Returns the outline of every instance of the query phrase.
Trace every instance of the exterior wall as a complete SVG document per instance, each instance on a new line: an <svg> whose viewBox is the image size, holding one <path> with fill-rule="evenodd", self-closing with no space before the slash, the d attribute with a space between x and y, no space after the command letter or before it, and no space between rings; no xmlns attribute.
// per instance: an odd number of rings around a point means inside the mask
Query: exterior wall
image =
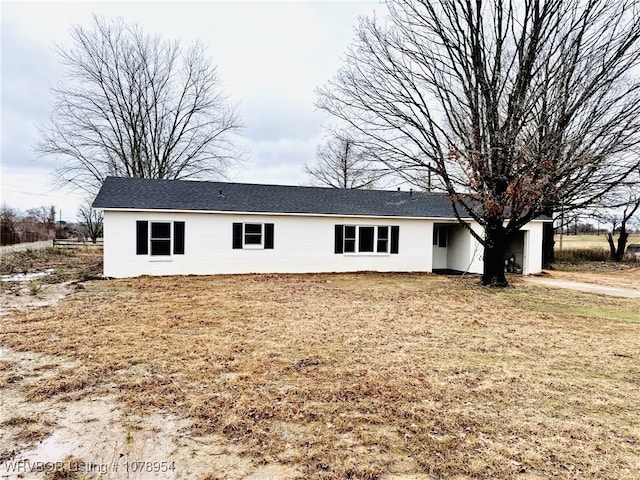
<svg viewBox="0 0 640 480"><path fill-rule="evenodd" d="M131 212L108 210L104 212L104 275L110 277L128 277L142 275L267 273L300 273L368 271L429 272L434 268L445 268L482 274L482 247L462 225L451 224L447 249L432 246L434 220L425 219L410 219L236 214L214 213L152 212ZM334 228L336 224L353 225L399 225L399 254L334 254ZM160 257L136 254L136 220L159 221L185 221L185 254ZM232 249L232 226L233 222L274 223L274 249ZM534 221L522 228L525 232L524 249L521 261L524 274L539 273L542 268L542 222ZM475 222L470 224L476 232L482 232L482 228Z"/></svg>
<svg viewBox="0 0 640 480"><path fill-rule="evenodd" d="M448 255L448 268L471 273L482 274L483 270L483 246L461 226L456 226L457 235L454 244L450 244ZM522 265L523 274L533 274L542 272L542 247L543 221L532 221L522 228L524 235L524 243L522 247L522 252L516 260ZM471 222L471 228L481 236L483 235L483 228L475 222Z"/></svg>
<svg viewBox="0 0 640 480"><path fill-rule="evenodd" d="M104 215L104 275L110 277L127 277L143 275L258 273L299 273L367 271L432 271L432 221L415 219L304 216L163 212L130 212L107 210ZM399 225L399 254L334 254L334 228L336 224L357 225ZM154 257L147 255L136 255L136 224L137 220L160 221L185 221L185 254L162 257ZM274 249L232 249L232 226L233 222L274 223Z"/></svg>
<svg viewBox="0 0 640 480"><path fill-rule="evenodd" d="M434 268L443 268L471 273L483 273L482 256L483 248L475 238L471 236L466 227L458 224L449 224L449 235L447 248L438 248L434 247ZM440 254L435 250L444 251L444 265L441 257L439 260L443 266L439 267L435 267L436 257ZM473 222L469 225L477 232L482 232L482 228L477 223Z"/></svg>
<svg viewBox="0 0 640 480"><path fill-rule="evenodd" d="M484 269L483 260L484 247L475 239L475 237L470 236L469 251L468 249L470 259L468 271L471 273L482 274ZM484 237L484 229L476 222L471 222L471 227L480 237Z"/></svg>
<svg viewBox="0 0 640 480"><path fill-rule="evenodd" d="M524 246L523 261L522 259L523 274L535 274L541 272L543 263L542 258L542 248L543 228L544 222L540 221L532 221L523 227L521 230L525 231Z"/></svg>
<svg viewBox="0 0 640 480"><path fill-rule="evenodd" d="M447 268L454 270L465 272L469 267L470 257L469 253L471 237L465 227L461 225L453 225L449 227L449 233L447 253Z"/></svg>

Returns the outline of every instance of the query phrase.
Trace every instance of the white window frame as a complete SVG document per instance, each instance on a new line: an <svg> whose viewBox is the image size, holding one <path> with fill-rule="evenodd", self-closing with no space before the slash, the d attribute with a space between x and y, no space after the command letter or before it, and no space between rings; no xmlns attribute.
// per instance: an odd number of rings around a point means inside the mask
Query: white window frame
<svg viewBox="0 0 640 480"><path fill-rule="evenodd" d="M173 226L173 222L169 221L159 220L155 221L150 219L149 223L148 240L148 253L151 258L158 259L165 259L169 258L173 256L173 245L174 237ZM169 237L159 237L157 238L153 237L153 224L169 224ZM156 241L168 242L169 248L169 254L153 254L153 242Z"/></svg>
<svg viewBox="0 0 640 480"><path fill-rule="evenodd" d="M243 249L264 249L265 235L265 224L257 222L242 222L242 241ZM260 243L246 243L246 225L260 225ZM258 235L256 234L249 234L252 235Z"/></svg>
<svg viewBox="0 0 640 480"><path fill-rule="evenodd" d="M355 225L351 224L344 224L343 247L343 255L350 256L381 256L390 255L391 233L391 225L375 225L359 224ZM374 229L373 247L373 251L359 252L360 230L361 227ZM352 238L347 239L346 230L349 227L355 227L355 243L353 252L346 252L346 240L352 240ZM379 252L378 250L379 228L387 228L387 238L386 251Z"/></svg>

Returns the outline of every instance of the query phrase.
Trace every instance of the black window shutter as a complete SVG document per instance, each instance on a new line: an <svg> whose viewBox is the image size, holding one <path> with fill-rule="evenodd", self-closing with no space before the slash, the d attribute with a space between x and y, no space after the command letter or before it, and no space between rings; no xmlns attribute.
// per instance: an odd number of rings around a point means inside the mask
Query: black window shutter
<svg viewBox="0 0 640 480"><path fill-rule="evenodd" d="M174 247L173 254L184 254L185 248L185 222L181 221L175 221L174 224Z"/></svg>
<svg viewBox="0 0 640 480"><path fill-rule="evenodd" d="M344 226L342 225L335 225L335 241L334 252L337 254L342 254L344 246L343 247L344 241Z"/></svg>
<svg viewBox="0 0 640 480"><path fill-rule="evenodd" d="M148 255L148 221L136 221L136 255Z"/></svg>
<svg viewBox="0 0 640 480"><path fill-rule="evenodd" d="M243 224L241 223L233 223L233 235L232 248L235 249L242 249L243 245L243 240L242 236Z"/></svg>
<svg viewBox="0 0 640 480"><path fill-rule="evenodd" d="M274 247L274 224L272 223L267 223L263 225L265 230L264 233L265 236L264 241L264 248L267 249L273 249Z"/></svg>
<svg viewBox="0 0 640 480"><path fill-rule="evenodd" d="M391 226L391 238L390 253L393 254L398 254L399 252L399 226Z"/></svg>

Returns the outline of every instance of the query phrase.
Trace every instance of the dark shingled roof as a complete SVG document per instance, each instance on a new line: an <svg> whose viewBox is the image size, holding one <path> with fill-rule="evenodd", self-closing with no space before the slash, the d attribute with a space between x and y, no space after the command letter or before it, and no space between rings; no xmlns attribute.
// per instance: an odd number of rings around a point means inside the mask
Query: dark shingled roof
<svg viewBox="0 0 640 480"><path fill-rule="evenodd" d="M104 182L93 204L97 209L137 209L277 213L319 214L405 217L419 217L454 218L450 202L446 194L402 191L362 190L350 190L326 188L217 182L108 177Z"/></svg>

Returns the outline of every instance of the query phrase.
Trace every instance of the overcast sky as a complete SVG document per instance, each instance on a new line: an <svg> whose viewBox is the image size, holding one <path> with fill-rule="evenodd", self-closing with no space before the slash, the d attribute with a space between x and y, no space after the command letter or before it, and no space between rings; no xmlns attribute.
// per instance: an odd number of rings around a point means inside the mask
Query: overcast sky
<svg viewBox="0 0 640 480"><path fill-rule="evenodd" d="M92 13L108 18L122 17L127 23L138 23L147 34L159 34L168 39L180 39L186 47L196 39L205 44L209 55L218 68L224 90L238 106L245 127L243 134L243 147L249 152L249 159L242 169L229 172L229 181L302 185L311 183L303 171L304 163L314 163L316 148L324 133L322 127L329 119L314 107L315 88L323 84L335 74L354 35L354 26L359 15L382 15L385 7L377 1L253 1L164 2L1 2L1 71L2 108L1 127L1 201L20 210L54 204L64 220L74 221L82 195L55 189L51 182L56 163L54 159L38 157L32 150L38 139L38 126L47 123L52 101L49 89L62 77L62 68L52 48L53 44L70 45L69 27L76 24L90 25Z"/></svg>

